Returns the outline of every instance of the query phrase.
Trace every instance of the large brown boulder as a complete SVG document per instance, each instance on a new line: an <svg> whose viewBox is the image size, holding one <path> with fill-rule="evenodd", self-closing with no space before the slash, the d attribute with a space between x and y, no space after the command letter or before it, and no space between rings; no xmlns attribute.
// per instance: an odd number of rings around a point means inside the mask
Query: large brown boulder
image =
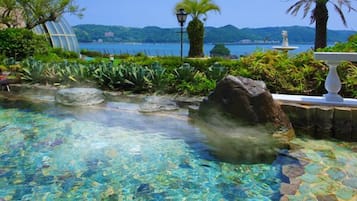
<svg viewBox="0 0 357 201"><path fill-rule="evenodd" d="M195 122L201 126L203 132L207 134L208 141L219 157L231 161L235 161L251 163L254 162L268 162L274 159L279 149L289 147L289 142L294 136L294 131L288 117L284 113L279 104L274 101L264 82L238 76L236 77L228 75L218 83L216 88L200 105L197 113L199 118Z"/></svg>

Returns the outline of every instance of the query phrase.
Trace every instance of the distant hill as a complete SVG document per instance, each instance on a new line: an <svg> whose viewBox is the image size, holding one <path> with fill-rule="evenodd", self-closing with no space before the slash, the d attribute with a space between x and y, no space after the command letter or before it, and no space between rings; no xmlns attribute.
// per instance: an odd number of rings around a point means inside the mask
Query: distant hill
<svg viewBox="0 0 357 201"><path fill-rule="evenodd" d="M231 25L220 27L206 27L205 32L205 43L264 43L262 42L271 43L278 43L282 40L281 31L283 30L287 30L289 35L289 43L313 43L315 33L314 28L302 26L271 27L259 28L246 28L240 29ZM106 42L127 42L150 43L175 43L180 41L179 33L181 29L177 28L162 28L153 26L141 28L134 28L119 26L93 25L88 24L83 25L77 25L73 27L76 34L80 42L91 42L95 41ZM353 31L339 30L328 30L328 43L339 42L343 42L347 40L349 36L357 33ZM185 33L184 40L187 41L187 36Z"/></svg>

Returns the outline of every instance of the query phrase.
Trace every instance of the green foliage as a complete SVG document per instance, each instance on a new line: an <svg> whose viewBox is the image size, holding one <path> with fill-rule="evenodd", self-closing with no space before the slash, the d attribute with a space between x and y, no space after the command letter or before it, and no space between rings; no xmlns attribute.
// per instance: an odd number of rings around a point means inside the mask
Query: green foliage
<svg viewBox="0 0 357 201"><path fill-rule="evenodd" d="M141 66L137 64L133 63L125 63L124 66L125 64L124 68L126 69L125 73L124 77L125 76L128 82L126 83L130 84L133 91L138 92L145 90L148 86L150 82L150 81L148 78L149 74L149 70L145 66Z"/></svg>
<svg viewBox="0 0 357 201"><path fill-rule="evenodd" d="M192 58L199 57L203 57L204 55L203 49L204 35L204 25L198 18L194 18L193 20L189 22L187 29L187 31L189 39L190 46L189 50L189 54L188 56Z"/></svg>
<svg viewBox="0 0 357 201"><path fill-rule="evenodd" d="M21 68L17 69L20 71L22 80L34 83L50 84L59 83L64 85L68 84L81 83L90 83L93 79L92 74L93 76L93 69L88 66L75 62L69 62L65 61L59 62L45 62L33 59L32 57L21 62Z"/></svg>
<svg viewBox="0 0 357 201"><path fill-rule="evenodd" d="M51 47L50 52L55 54L61 58L66 59L75 59L79 58L79 56L76 52L68 51L65 50L61 48L52 48Z"/></svg>
<svg viewBox="0 0 357 201"><path fill-rule="evenodd" d="M8 68L6 66L2 65L0 65L0 72L3 72L8 70Z"/></svg>
<svg viewBox="0 0 357 201"><path fill-rule="evenodd" d="M17 26L21 23L24 23L26 28L30 30L31 29L38 25L43 24L49 21L55 21L65 13L69 13L81 16L84 9L79 8L75 3L75 0L19 0L8 0L4 1L0 1L3 13L0 17L0 24L5 24L8 28ZM22 18L20 23L19 18ZM20 12L22 16L19 17Z"/></svg>
<svg viewBox="0 0 357 201"><path fill-rule="evenodd" d="M45 83L46 76L45 78L44 73L44 72L47 67L48 64L32 59L28 59L22 62L21 77L22 80L27 81L33 83Z"/></svg>
<svg viewBox="0 0 357 201"><path fill-rule="evenodd" d="M124 71L123 66L119 65L114 65L110 63L106 63L102 62L97 64L92 64L94 69L94 75L93 75L99 85L103 87L108 87L109 89L116 90L122 85L126 83L126 79L124 77Z"/></svg>
<svg viewBox="0 0 357 201"><path fill-rule="evenodd" d="M151 83L155 89L160 90L161 88L161 90L166 86L170 84L169 81L171 80L167 79L171 76L167 76L168 74L165 68L161 66L159 62L154 62L148 69L148 79L151 80Z"/></svg>
<svg viewBox="0 0 357 201"><path fill-rule="evenodd" d="M318 51L325 52L357 52L357 34L353 34L355 35L350 36L347 42L341 43L337 43L333 46L324 48L323 49L319 49Z"/></svg>
<svg viewBox="0 0 357 201"><path fill-rule="evenodd" d="M44 62L62 62L64 58L65 59L79 62L79 55L75 52L67 51L60 48L57 48L49 47L48 52L34 55L33 57L37 60L40 60Z"/></svg>
<svg viewBox="0 0 357 201"><path fill-rule="evenodd" d="M220 12L220 10L219 6L215 4L212 0L182 0L182 1L176 4L175 6L175 10L178 11L179 9L183 9L193 18L198 18L198 19L203 16L206 16L208 12L212 11L219 12Z"/></svg>
<svg viewBox="0 0 357 201"><path fill-rule="evenodd" d="M207 94L211 91L216 87L216 82L207 78L204 73L198 72L194 75L194 76L192 81L190 82L183 80L177 85L177 89L176 89L179 93L187 95L194 95Z"/></svg>
<svg viewBox="0 0 357 201"><path fill-rule="evenodd" d="M53 79L57 78L59 82L64 84L77 83L87 83L91 81L93 73L93 69L85 65L75 62L70 62L64 61L64 62L56 64L52 64L51 68L47 72L55 72L50 74L56 76L54 77L52 76ZM50 77L50 75L47 76Z"/></svg>
<svg viewBox="0 0 357 201"><path fill-rule="evenodd" d="M215 44L215 46L213 48L210 52L211 57L229 57L230 55L230 50L223 45L225 44Z"/></svg>
<svg viewBox="0 0 357 201"><path fill-rule="evenodd" d="M156 78L155 72L151 70L144 66L139 65L134 63L125 63L117 65L114 65L110 63L101 63L95 67L94 77L99 85L103 87L108 87L113 90L131 90L137 92L139 92L149 88L151 81L150 79ZM155 80L156 84L159 81Z"/></svg>
<svg viewBox="0 0 357 201"><path fill-rule="evenodd" d="M0 53L0 64L4 64L4 61L8 58L6 56Z"/></svg>
<svg viewBox="0 0 357 201"><path fill-rule="evenodd" d="M337 0L339 1L329 0L297 0L293 5L288 8L287 12L291 14L296 16L299 11L303 9L303 17L306 17L311 10L310 20L311 18L311 23L315 23L315 30L316 34L315 41L315 49L324 48L327 46L327 24L329 17L328 9L327 4L333 5L334 10L338 13L344 25L347 25L346 19L343 11L345 6L348 11L355 10L352 5L351 1L343 1ZM314 7L311 6L314 5Z"/></svg>
<svg viewBox="0 0 357 201"><path fill-rule="evenodd" d="M219 81L228 74L228 69L224 66L222 65L218 62L217 62L215 63L209 67L207 71L206 70L206 75L208 79L215 81Z"/></svg>
<svg viewBox="0 0 357 201"><path fill-rule="evenodd" d="M8 57L12 57L17 60L21 60L28 57L38 54L47 54L48 50L50 46L48 42L44 36L36 35L31 30L10 28L6 29L0 31L0 53Z"/></svg>
<svg viewBox="0 0 357 201"><path fill-rule="evenodd" d="M327 72L326 66L322 63L314 60L312 52L306 52L290 57L287 54L276 51L269 51L265 52L256 52L246 57L241 58L235 69L232 69L231 74L236 75L240 75L254 79L264 81L271 92L276 93L301 94L320 95L324 93L323 89L324 89L323 85Z"/></svg>
<svg viewBox="0 0 357 201"><path fill-rule="evenodd" d="M183 0L175 5L175 10L177 11L180 9L184 9L192 17L192 21L189 22L187 29L188 36L190 44L189 57L203 57L204 55L203 51L204 31L204 25L199 17L206 16L208 12L213 11L220 12L220 7L210 0Z"/></svg>
<svg viewBox="0 0 357 201"><path fill-rule="evenodd" d="M344 97L357 97L357 63L353 63L346 61L340 64L337 69L340 79L342 83L341 91L338 93Z"/></svg>
<svg viewBox="0 0 357 201"><path fill-rule="evenodd" d="M196 73L197 72L195 68L188 63L184 63L183 65L178 68L174 70L176 77L177 80L179 81L183 81L190 82L194 80L194 77Z"/></svg>
<svg viewBox="0 0 357 201"><path fill-rule="evenodd" d="M97 51L94 51L83 49L80 51L81 54L89 57L105 57L106 55L102 53Z"/></svg>
<svg viewBox="0 0 357 201"><path fill-rule="evenodd" d="M261 52L257 51L248 56L240 58L239 60L211 59L185 59L185 64L180 64L180 58L162 57L149 58L147 57L130 57L117 63L113 63L103 59L93 62L72 62L68 61L56 62L45 62L32 59L28 59L18 65L14 63L13 58L3 63L4 67L16 71L20 70L22 79L27 82L48 84L75 85L84 84L97 85L104 89L129 91L136 92L174 93L190 95L206 95L215 88L217 82L228 74L234 75L238 75L264 81L271 92L276 93L313 95L319 95L326 93L324 85L328 69L327 65L320 61L315 60L312 51L302 53L295 55L289 55L283 52L273 51ZM340 94L346 97L357 98L357 66L347 62L339 66L338 70L343 86Z"/></svg>

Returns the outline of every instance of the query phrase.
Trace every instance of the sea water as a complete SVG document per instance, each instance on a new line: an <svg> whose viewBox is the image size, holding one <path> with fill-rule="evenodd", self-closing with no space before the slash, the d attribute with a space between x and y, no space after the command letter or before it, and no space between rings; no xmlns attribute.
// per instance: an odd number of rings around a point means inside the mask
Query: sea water
<svg viewBox="0 0 357 201"><path fill-rule="evenodd" d="M94 42L92 43L80 43L80 48L83 49L102 52L102 53L115 54L129 54L134 55L138 53L143 53L149 56L180 56L180 43L98 43ZM226 47L230 50L231 54L238 56L250 54L255 51L263 51L272 50L275 44L227 44ZM291 54L295 54L309 50L313 48L313 44L294 44L290 45L298 47L296 50L290 51ZM209 56L214 44L204 44L204 55ZM189 44L185 43L183 45L183 55L187 57L189 49Z"/></svg>

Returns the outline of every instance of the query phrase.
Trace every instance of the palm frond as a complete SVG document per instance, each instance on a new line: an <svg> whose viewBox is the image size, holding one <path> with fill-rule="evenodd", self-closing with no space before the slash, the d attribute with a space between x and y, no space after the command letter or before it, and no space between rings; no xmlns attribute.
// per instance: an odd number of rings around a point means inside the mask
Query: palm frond
<svg viewBox="0 0 357 201"><path fill-rule="evenodd" d="M298 1L294 4L288 8L286 12L291 14L295 16L296 16L298 12L305 2L304 0L300 0Z"/></svg>
<svg viewBox="0 0 357 201"><path fill-rule="evenodd" d="M177 11L182 8L193 18L201 18L199 17L204 16L206 17L208 12L210 11L214 11L220 13L220 9L219 6L212 2L212 0L182 0L181 2L177 3L175 7L175 11Z"/></svg>
<svg viewBox="0 0 357 201"><path fill-rule="evenodd" d="M339 15L344 25L347 26L347 22L344 14L342 10L342 7L346 6L345 7L349 10L347 10L348 12L352 11L356 11L356 9L352 7L351 1L349 0L337 0L337 2L336 3L330 0L329 2L333 5L334 9Z"/></svg>
<svg viewBox="0 0 357 201"><path fill-rule="evenodd" d="M339 15L344 25L347 26L347 22L343 13L340 6L339 6L335 4L333 4L335 10Z"/></svg>

